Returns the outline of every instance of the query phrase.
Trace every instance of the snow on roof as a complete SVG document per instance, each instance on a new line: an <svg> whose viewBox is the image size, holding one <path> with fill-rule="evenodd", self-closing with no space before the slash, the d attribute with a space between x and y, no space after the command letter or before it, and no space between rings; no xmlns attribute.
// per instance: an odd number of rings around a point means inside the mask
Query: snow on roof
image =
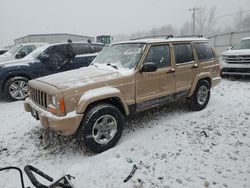
<svg viewBox="0 0 250 188"><path fill-rule="evenodd" d="M81 37L90 38L94 38L94 37L82 35L75 34L61 33L53 33L49 34L31 34L20 37L14 40L17 40L25 37L34 36L48 36L61 35L74 36Z"/></svg>
<svg viewBox="0 0 250 188"><path fill-rule="evenodd" d="M250 38L250 37L246 37L244 38L240 39L242 40L249 40Z"/></svg>
<svg viewBox="0 0 250 188"><path fill-rule="evenodd" d="M49 43L21 43L19 44L15 44L18 45L24 45L22 46L31 45L45 45Z"/></svg>
<svg viewBox="0 0 250 188"><path fill-rule="evenodd" d="M190 41L208 41L208 39L203 37L173 37L171 38L161 37L159 38L145 38L133 40L125 41L114 43L112 44L116 44L131 43L152 43L169 42L173 42Z"/></svg>

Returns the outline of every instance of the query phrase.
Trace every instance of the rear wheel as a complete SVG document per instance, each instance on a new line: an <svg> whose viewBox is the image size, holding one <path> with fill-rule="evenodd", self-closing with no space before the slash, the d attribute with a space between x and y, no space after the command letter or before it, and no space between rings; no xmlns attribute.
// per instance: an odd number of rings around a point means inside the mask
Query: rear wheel
<svg viewBox="0 0 250 188"><path fill-rule="evenodd" d="M209 101L210 97L210 85L208 81L206 80L203 80L199 81L193 94L191 97L187 98L187 103L188 105L192 110L199 111L205 108L207 105Z"/></svg>
<svg viewBox="0 0 250 188"><path fill-rule="evenodd" d="M81 123L77 133L77 140L80 145L86 149L91 151L95 153L100 153L111 148L116 145L120 138L122 134L124 121L123 116L118 108L110 104L103 103L92 107L88 110Z"/></svg>
<svg viewBox="0 0 250 188"><path fill-rule="evenodd" d="M28 93L28 79L24 77L13 77L6 82L4 90L5 93L7 98L13 101L23 100L27 97Z"/></svg>

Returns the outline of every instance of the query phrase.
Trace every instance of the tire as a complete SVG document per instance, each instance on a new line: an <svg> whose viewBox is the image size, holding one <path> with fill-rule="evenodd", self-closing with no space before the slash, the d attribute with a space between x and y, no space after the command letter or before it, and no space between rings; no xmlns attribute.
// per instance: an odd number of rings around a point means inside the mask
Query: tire
<svg viewBox="0 0 250 188"><path fill-rule="evenodd" d="M9 99L13 101L23 100L27 97L28 93L28 81L30 80L24 77L12 77L14 78L10 78L6 83L4 88L4 92L7 99Z"/></svg>
<svg viewBox="0 0 250 188"><path fill-rule="evenodd" d="M192 96L186 99L187 103L187 104L189 108L195 111L199 111L204 109L207 105L209 101L210 97L210 89L211 87L208 81L206 80L202 80L200 81L199 81Z"/></svg>
<svg viewBox="0 0 250 188"><path fill-rule="evenodd" d="M84 148L92 152L96 153L100 153L111 148L115 146L119 140L122 134L123 128L124 123L123 116L119 109L114 106L110 104L102 103L104 104L98 104L95 106L91 107L83 118L76 134L76 138L79 145Z"/></svg>

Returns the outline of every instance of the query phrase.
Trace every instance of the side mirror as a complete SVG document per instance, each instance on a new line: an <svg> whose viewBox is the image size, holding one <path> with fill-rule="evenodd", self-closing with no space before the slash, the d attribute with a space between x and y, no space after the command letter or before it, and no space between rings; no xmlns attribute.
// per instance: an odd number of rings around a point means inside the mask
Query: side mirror
<svg viewBox="0 0 250 188"><path fill-rule="evenodd" d="M157 66L156 63L152 62L147 62L145 63L144 63L140 71L141 72L155 72L157 70Z"/></svg>
<svg viewBox="0 0 250 188"><path fill-rule="evenodd" d="M49 59L49 55L44 53L40 54L41 55L37 58L41 61L44 62L48 60Z"/></svg>
<svg viewBox="0 0 250 188"><path fill-rule="evenodd" d="M19 59L25 57L27 54L24 52L18 52L15 57L17 59Z"/></svg>

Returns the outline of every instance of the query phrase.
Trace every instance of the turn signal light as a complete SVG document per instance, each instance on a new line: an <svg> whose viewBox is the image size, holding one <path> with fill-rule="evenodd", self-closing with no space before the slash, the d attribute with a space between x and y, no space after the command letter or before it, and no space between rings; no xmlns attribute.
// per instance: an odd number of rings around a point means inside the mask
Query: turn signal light
<svg viewBox="0 0 250 188"><path fill-rule="evenodd" d="M65 112L65 105L64 98L60 98L60 112L64 114L65 114L66 110Z"/></svg>

